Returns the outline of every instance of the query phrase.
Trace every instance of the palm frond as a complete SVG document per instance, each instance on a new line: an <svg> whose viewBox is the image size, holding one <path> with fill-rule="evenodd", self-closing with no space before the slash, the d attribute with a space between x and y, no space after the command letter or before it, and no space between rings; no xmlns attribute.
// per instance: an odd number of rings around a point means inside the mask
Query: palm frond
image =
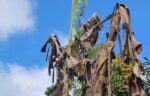
<svg viewBox="0 0 150 96"><path fill-rule="evenodd" d="M69 47L71 47L71 43L75 34L76 34L81 24L81 20L80 19L82 15L83 17L84 10L87 5L87 0L72 0L72 8L71 19L70 28L69 41L68 48L69 46L68 50L69 48L69 52L71 52L71 48Z"/></svg>

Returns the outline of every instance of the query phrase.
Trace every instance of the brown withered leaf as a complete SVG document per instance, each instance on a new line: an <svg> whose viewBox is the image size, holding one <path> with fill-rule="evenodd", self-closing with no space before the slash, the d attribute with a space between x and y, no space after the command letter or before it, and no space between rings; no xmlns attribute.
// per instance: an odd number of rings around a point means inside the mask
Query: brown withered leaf
<svg viewBox="0 0 150 96"><path fill-rule="evenodd" d="M51 54L49 56L49 69L48 67L49 72L56 67L57 75L58 79L56 84L53 89L52 96L68 96L69 90L68 83L69 79L73 80L74 76L78 76L77 77L82 83L82 91L81 96L111 96L115 95L115 91L114 93L112 92L110 76L111 76L111 67L112 59L116 57L115 56L113 52L113 48L114 48L117 35L120 31L119 25L121 21L123 26L125 37L124 35L125 40L124 41L125 43L122 56L127 58L123 61L127 64L131 64L132 65L131 72L132 70L132 75L129 81L126 83L129 83L125 85L129 96L144 96L143 86L146 82L147 81L144 77L143 75L143 71L141 67L141 64L138 59L138 55L142 50L142 44L136 41L133 34L130 24L130 14L128 9L125 4L116 4L117 6L109 18L110 19L111 17L110 31L107 35L107 39L106 44L99 47L100 49L97 53L96 61L95 59L92 63L89 59L88 61L86 54L82 54L82 51L85 52L87 51L95 45L98 37L98 32L102 27L98 14L94 14L92 18L88 20L81 26L80 31L79 37L75 38L73 43L71 46L71 50L72 48L73 52L68 53L66 48L61 47L61 46L57 38L57 36L53 35L49 37L49 38L44 45L41 51L44 52L46 51L47 42L51 44L52 48ZM121 46L120 48L121 52L122 50ZM64 83L59 83L62 82Z"/></svg>
<svg viewBox="0 0 150 96"><path fill-rule="evenodd" d="M98 36L98 31L101 29L101 25L97 25L99 26L96 25L100 23L100 20L98 14L94 14L91 19L87 20L81 27L80 30L81 34L80 38L81 46L83 49L83 50L87 50L86 51L94 46L97 40Z"/></svg>
<svg viewBox="0 0 150 96"><path fill-rule="evenodd" d="M130 23L130 14L129 10L125 4L120 4L118 10L119 10L120 18L121 16L121 21L123 25L129 25Z"/></svg>
<svg viewBox="0 0 150 96"><path fill-rule="evenodd" d="M78 60L74 57L70 55L66 61L67 63L68 61L68 66L66 67L71 68L72 68L78 64L79 62L79 60Z"/></svg>
<svg viewBox="0 0 150 96"><path fill-rule="evenodd" d="M52 35L51 37L50 35L50 40L49 40L51 44L52 50L51 49L51 54L49 56L49 62L48 60L49 65L48 69L49 71L49 75L51 73L51 69L54 67L54 63L55 65L59 64L58 65L60 64L63 57L63 54L61 46L56 35Z"/></svg>
<svg viewBox="0 0 150 96"><path fill-rule="evenodd" d="M66 48L62 47L61 46L56 35L51 35L46 42L46 43L42 49L43 52L45 52L46 48L45 50L47 43L50 43L51 45L51 54L47 53L48 55L48 72L50 76L51 74L51 69L53 69L52 80L54 83L54 67L57 67L56 72L57 70L57 76L59 76L57 79L57 81L60 81L58 80L63 81L59 79L63 79L62 73L63 67L64 58L68 57L65 55L67 55L66 50Z"/></svg>

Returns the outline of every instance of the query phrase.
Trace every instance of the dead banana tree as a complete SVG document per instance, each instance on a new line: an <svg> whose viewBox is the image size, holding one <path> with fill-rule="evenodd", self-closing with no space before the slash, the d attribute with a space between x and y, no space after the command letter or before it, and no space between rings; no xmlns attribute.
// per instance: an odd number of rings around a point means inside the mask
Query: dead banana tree
<svg viewBox="0 0 150 96"><path fill-rule="evenodd" d="M126 96L144 96L145 94L143 89L143 85L148 81L143 77L142 67L138 58L138 54L141 52L142 44L137 42L134 37L134 35L131 28L130 21L130 15L129 10L126 5L117 3L112 13L104 19L100 21L98 14L94 14L91 19L87 20L86 22L81 25L80 30L77 37L71 45L69 45L71 51L72 52L68 51L68 46L64 47L61 46L58 39L56 35L54 35L50 36L43 47L41 51L44 52L46 51L46 46L49 42L51 45L51 54L48 53L48 62L49 64L48 71L51 76L51 69L53 69L53 82L54 80L54 70L56 70L56 83L52 90L51 96L69 96L69 88L68 84L69 80L73 81L75 76L76 77L81 81L82 85L82 87L81 96L109 96L116 95L112 90L111 74L112 70L112 60L116 58L113 51L117 37L118 36L119 45L120 49L121 60L128 66L131 66L131 72L128 77L122 76L125 80L124 85L125 90L126 88ZM102 28L102 24L109 19L111 20L110 29L108 34L107 32L107 40L105 44L106 45L101 46L97 52L97 54L99 54L94 61L92 61L88 58L87 53L88 50L93 48L95 45L97 41L98 35L98 30L99 32ZM123 47L122 47L120 35L120 30L119 25L122 24L124 32L124 43Z"/></svg>

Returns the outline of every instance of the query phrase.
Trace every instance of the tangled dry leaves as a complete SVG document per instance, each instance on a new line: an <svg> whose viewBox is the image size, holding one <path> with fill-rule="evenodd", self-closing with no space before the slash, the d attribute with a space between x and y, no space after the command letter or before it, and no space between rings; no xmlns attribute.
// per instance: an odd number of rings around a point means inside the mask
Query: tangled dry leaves
<svg viewBox="0 0 150 96"><path fill-rule="evenodd" d="M110 76L111 76L111 68L112 60L116 58L114 54L113 49L114 48L116 39L119 34L120 30L119 25L122 24L124 31L124 41L123 48L120 48L122 58L123 57L125 57L125 59L121 59L123 64L127 64L131 67L130 69L131 75L129 79L128 77L128 82L125 83L126 88L127 96L144 96L145 94L143 89L143 85L148 81L144 78L140 62L137 56L141 51L142 45L135 40L130 24L130 15L129 10L126 5L122 4L116 4L112 14L101 21L98 15L99 14L95 14L88 20L83 24L82 23L78 37L79 38L75 38L73 43L71 43L71 52L68 51L68 46L62 47L60 44L58 39L56 35L54 35L50 36L43 47L41 51L45 53L47 43L50 43L52 48L51 54L49 54L48 59L49 66L48 69L51 76L51 69L57 68L56 69L56 83L54 87L51 95L54 96L69 96L69 92L68 85L69 80L74 80L74 77L76 77L81 81L82 85L82 87L81 96L115 96L116 94L112 92ZM107 34L108 36L107 40L105 44L106 45L101 46L97 52L99 54L94 61L88 60L86 52L95 45L98 37L98 31L102 29L102 23L109 19L111 19L110 30L111 31ZM123 77L125 79L126 79L124 75ZM54 77L54 72L53 75Z"/></svg>

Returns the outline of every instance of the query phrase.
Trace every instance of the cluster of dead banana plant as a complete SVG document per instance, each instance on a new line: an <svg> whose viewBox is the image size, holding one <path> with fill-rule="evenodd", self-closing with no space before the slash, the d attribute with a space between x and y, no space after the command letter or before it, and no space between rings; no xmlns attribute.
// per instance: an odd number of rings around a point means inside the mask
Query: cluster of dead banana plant
<svg viewBox="0 0 150 96"><path fill-rule="evenodd" d="M111 67L112 61L115 57L113 50L117 36L119 41L120 49L120 54L122 58L126 58L127 59L122 59L125 64L130 65L132 66L131 71L132 71L128 79L125 83L125 87L127 92L127 96L144 96L145 94L143 89L143 85L148 81L144 78L142 71L142 67L139 60L138 59L138 55L141 51L142 45L135 40L133 32L131 28L130 21L130 14L128 9L126 5L117 3L112 13L104 19L100 21L98 14L94 14L91 19L88 20L81 26L80 31L71 44L71 45L63 47L60 44L58 39L56 35L51 35L46 42L41 51L44 52L46 51L46 46L49 42L50 43L52 48L51 53L52 54L48 54L48 64L49 62L48 71L51 76L51 72L53 69L52 77L53 75L53 82L54 80L54 70L56 70L56 83L51 94L51 96L69 96L68 85L68 80L74 80L74 77L77 77L82 83L82 87L81 96L113 96L117 95L112 91L111 80L110 81L111 72ZM90 61L87 57L88 57L86 53L87 51L95 45L98 37L98 31L102 29L102 24L109 19L111 20L110 29L108 34L107 32L107 40L104 46L100 46L98 51L97 52L98 55L94 61ZM124 32L124 43L122 46L121 42L120 31L119 25L122 24ZM67 50L69 46L71 50Z"/></svg>

